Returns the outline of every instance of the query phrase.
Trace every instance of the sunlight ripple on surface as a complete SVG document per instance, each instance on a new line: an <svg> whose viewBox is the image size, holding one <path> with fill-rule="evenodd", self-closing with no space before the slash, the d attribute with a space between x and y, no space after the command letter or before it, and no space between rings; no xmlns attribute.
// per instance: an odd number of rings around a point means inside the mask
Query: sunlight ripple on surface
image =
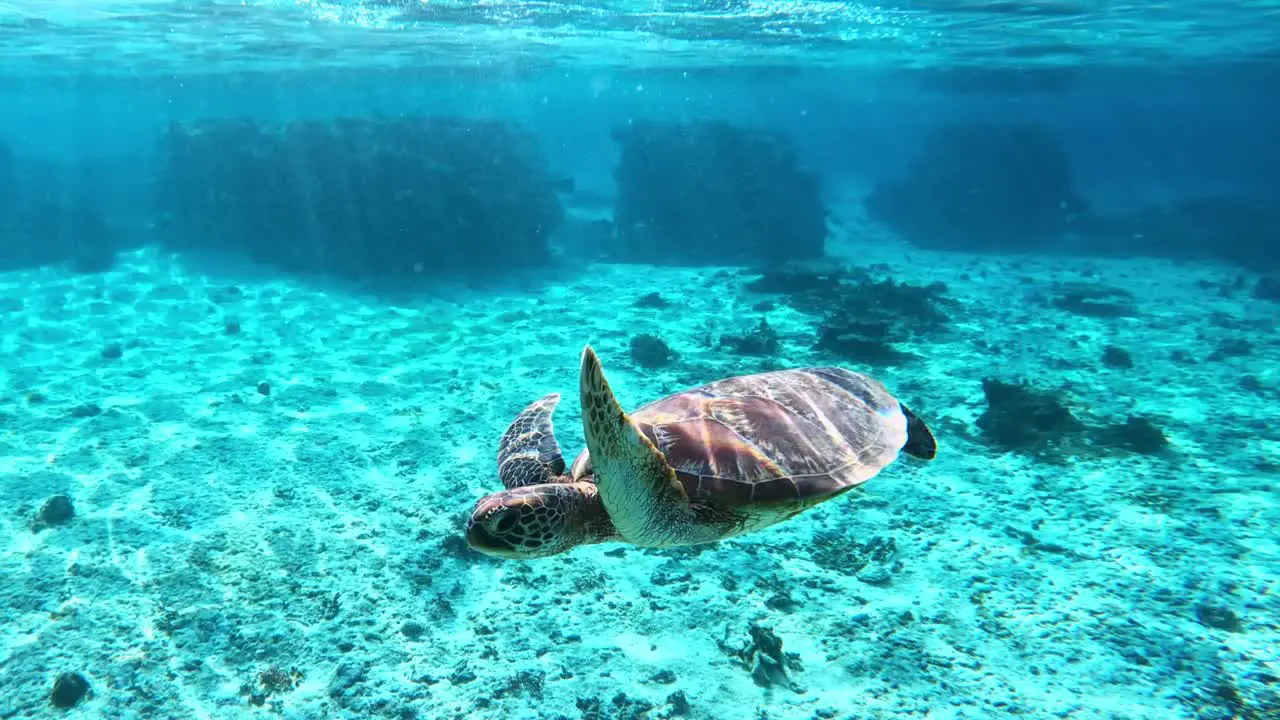
<svg viewBox="0 0 1280 720"><path fill-rule="evenodd" d="M927 67L964 65L1067 66L1083 61L1135 65L1192 65L1224 57L1268 57L1275 52L1275 27L1280 26L1280 4L1275 0L1235 3L1229 13L1218 0L1198 0L1169 4L938 2L934 0L873 4L779 0L585 0L560 2L419 0L260 0L189 2L162 0L85 0L55 3L18 0L0 4L0 55L14 71L72 71L86 64L133 74L285 69L467 67L522 63L613 68L788 66L858 67L869 66Z"/></svg>

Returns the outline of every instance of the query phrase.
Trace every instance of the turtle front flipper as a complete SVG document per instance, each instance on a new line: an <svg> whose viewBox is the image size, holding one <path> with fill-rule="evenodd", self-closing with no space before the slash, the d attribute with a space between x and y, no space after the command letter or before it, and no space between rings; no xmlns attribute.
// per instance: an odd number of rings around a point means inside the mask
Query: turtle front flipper
<svg viewBox="0 0 1280 720"><path fill-rule="evenodd" d="M551 393L526 407L511 423L501 439L498 457L499 476L505 488L512 489L537 484L561 481L565 471L565 463L553 430L552 416L561 396L557 393Z"/></svg>
<svg viewBox="0 0 1280 720"><path fill-rule="evenodd" d="M659 547L685 544L696 540L696 518L689 504L687 495L674 470L655 446L625 413L608 385L599 359L588 345L583 352L580 371L580 391L584 433L601 499L619 534L627 541L635 545Z"/></svg>

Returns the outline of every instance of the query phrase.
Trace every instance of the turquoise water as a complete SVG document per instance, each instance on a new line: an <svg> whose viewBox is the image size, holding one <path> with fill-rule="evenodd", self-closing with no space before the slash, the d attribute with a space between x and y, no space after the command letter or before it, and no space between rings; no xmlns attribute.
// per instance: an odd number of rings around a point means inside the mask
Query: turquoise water
<svg viewBox="0 0 1280 720"><path fill-rule="evenodd" d="M0 8L0 718L396 718L794 720L948 719L1263 720L1280 718L1277 507L1280 275L1280 2L913 2L877 5L824 2L23 2ZM607 404L591 356L628 421Z"/></svg>
<svg viewBox="0 0 1280 720"><path fill-rule="evenodd" d="M642 67L840 66L873 67L889 64L922 67L1025 65L1075 66L1096 62L1154 65L1187 65L1274 55L1277 4L1271 0L1227 3L1220 0L1144 3L1059 0L1026 3L971 0L871 3L716 0L669 2L482 2L399 0L380 2L317 2L302 0L199 2L88 0L52 5L34 0L4 3L5 55L17 70L112 68L127 73L297 70L323 63L354 69L427 66L453 68L498 64L517 70L563 63L623 69Z"/></svg>

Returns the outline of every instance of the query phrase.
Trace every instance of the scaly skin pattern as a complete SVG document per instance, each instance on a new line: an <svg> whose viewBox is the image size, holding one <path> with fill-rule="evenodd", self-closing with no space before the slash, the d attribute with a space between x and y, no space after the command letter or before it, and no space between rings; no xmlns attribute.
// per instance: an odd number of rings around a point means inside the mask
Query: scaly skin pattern
<svg viewBox="0 0 1280 720"><path fill-rule="evenodd" d="M504 486L508 489L556 481L565 472L565 464L554 431L552 416L561 396L556 393L552 393L529 405L512 422L501 439L498 458L499 476Z"/></svg>
<svg viewBox="0 0 1280 720"><path fill-rule="evenodd" d="M600 499L597 487L589 482L568 482L567 476L563 482L541 484L509 489L490 494L477 502L467 522L466 537L469 545L475 550L491 556L514 559L549 557L581 545L620 540Z"/></svg>

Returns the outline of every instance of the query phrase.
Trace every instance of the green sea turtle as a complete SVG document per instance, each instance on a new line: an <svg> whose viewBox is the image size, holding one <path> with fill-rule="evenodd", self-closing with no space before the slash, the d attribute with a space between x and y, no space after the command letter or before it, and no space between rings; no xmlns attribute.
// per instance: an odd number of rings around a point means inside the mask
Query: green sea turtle
<svg viewBox="0 0 1280 720"><path fill-rule="evenodd" d="M588 345L580 361L580 398L586 446L567 471L553 428L552 414L561 396L553 392L522 410L502 437L498 456L499 476L506 488L478 500L469 518L465 534L471 547L485 554L508 558L549 557L583 544L617 541L648 547L669 547L711 542L758 530L792 517L870 479L904 452L920 459L933 459L937 444L928 427L877 380L839 367L811 367L726 378L654 401L628 416L610 389L597 356Z"/></svg>

